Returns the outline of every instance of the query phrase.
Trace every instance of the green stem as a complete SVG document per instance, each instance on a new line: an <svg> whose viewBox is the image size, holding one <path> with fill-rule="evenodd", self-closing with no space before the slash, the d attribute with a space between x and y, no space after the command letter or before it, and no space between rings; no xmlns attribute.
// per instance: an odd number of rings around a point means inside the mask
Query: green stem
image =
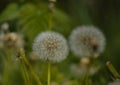
<svg viewBox="0 0 120 85"><path fill-rule="evenodd" d="M22 61L29 67L27 68L30 68L31 73L35 79L37 81L38 85L42 85L42 84L39 79L39 78L33 69L33 68L29 62L26 58L25 54L21 51L23 50L20 50L20 56L22 57Z"/></svg>
<svg viewBox="0 0 120 85"><path fill-rule="evenodd" d="M6 62L3 75L3 85L7 85L6 84L8 81L9 69L9 64L10 66L9 61L6 61Z"/></svg>
<svg viewBox="0 0 120 85"><path fill-rule="evenodd" d="M25 64L23 60L21 60L22 69L23 75L25 82L26 85L31 85L30 80L27 69L26 68Z"/></svg>
<svg viewBox="0 0 120 85"><path fill-rule="evenodd" d="M52 28L52 13L49 13L48 20L48 29L51 30Z"/></svg>
<svg viewBox="0 0 120 85"><path fill-rule="evenodd" d="M115 79L120 79L120 75L115 68L109 60L106 64L108 69Z"/></svg>
<svg viewBox="0 0 120 85"><path fill-rule="evenodd" d="M12 55L10 51L7 53L7 60L5 62L5 67L3 73L4 71L3 76L3 81L2 85L7 85L9 74L9 70L11 59L11 55Z"/></svg>
<svg viewBox="0 0 120 85"><path fill-rule="evenodd" d="M51 64L52 63L48 62L48 78L47 85L51 85L50 84L51 72L50 73L51 69Z"/></svg>
<svg viewBox="0 0 120 85"><path fill-rule="evenodd" d="M87 72L85 76L85 80L84 85L90 85L90 83L89 72Z"/></svg>
<svg viewBox="0 0 120 85"><path fill-rule="evenodd" d="M53 12L53 9L50 8L49 12L48 21L48 29L51 30L52 28L52 22L53 14L52 16ZM47 85L50 85L51 75L51 64L48 60L48 76ZM53 6L53 8L54 8L54 7Z"/></svg>
<svg viewBox="0 0 120 85"><path fill-rule="evenodd" d="M83 75L82 81L82 85L91 85L90 72L91 65L89 64L91 64L89 60L89 58L82 58L81 63L82 66L85 70L85 75Z"/></svg>
<svg viewBox="0 0 120 85"><path fill-rule="evenodd" d="M42 84L39 79L39 78L35 72L34 72L33 68L26 58L24 56L23 58L23 62L24 60L25 64L27 64L30 69L31 73L35 79L37 81L38 85L42 85Z"/></svg>

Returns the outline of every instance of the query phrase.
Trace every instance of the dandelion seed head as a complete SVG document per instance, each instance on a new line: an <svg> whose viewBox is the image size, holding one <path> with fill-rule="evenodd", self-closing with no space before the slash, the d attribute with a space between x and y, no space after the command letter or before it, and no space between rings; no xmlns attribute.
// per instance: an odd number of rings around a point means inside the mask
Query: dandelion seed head
<svg viewBox="0 0 120 85"><path fill-rule="evenodd" d="M105 45L105 38L102 32L97 28L93 26L82 26L78 27L74 30L73 31L70 36L69 40L71 41L69 42L70 44L71 49L75 55L83 57L87 56L86 57L94 56L95 57L99 56L100 53L103 52Z"/></svg>
<svg viewBox="0 0 120 85"><path fill-rule="evenodd" d="M67 57L68 53L68 47L66 39L60 34L55 32L49 31L45 32L43 32L38 35L35 40L33 44L33 48L34 54L35 52L37 56L38 55L40 59L45 61L47 60L53 62L59 62L63 60Z"/></svg>
<svg viewBox="0 0 120 85"><path fill-rule="evenodd" d="M74 77L80 78L81 77L82 78L87 72L88 74L88 67L83 66L81 65L71 64L70 69L71 72ZM89 72L90 76L92 76L96 74L99 70L100 67L98 66L93 66L93 65L89 67Z"/></svg>
<svg viewBox="0 0 120 85"><path fill-rule="evenodd" d="M8 33L4 35L3 41L5 46L9 48L14 47L19 48L23 48L24 44L22 36L20 34L13 32L9 33Z"/></svg>

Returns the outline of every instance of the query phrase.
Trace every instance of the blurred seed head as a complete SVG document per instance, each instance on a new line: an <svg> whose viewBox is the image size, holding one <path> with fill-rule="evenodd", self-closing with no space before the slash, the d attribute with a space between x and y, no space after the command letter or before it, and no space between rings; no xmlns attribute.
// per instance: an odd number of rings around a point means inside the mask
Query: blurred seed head
<svg viewBox="0 0 120 85"><path fill-rule="evenodd" d="M68 47L66 39L60 34L56 32L50 31L45 31L47 32L43 32L38 35L35 40L33 44L33 52L36 53L37 57L38 55L40 59L45 61L47 60L53 62L59 62L65 59L66 59L66 58L68 54Z"/></svg>
<svg viewBox="0 0 120 85"><path fill-rule="evenodd" d="M9 28L9 24L6 22L2 24L1 27L2 31L7 31Z"/></svg>
<svg viewBox="0 0 120 85"><path fill-rule="evenodd" d="M96 4L96 0L83 0L84 4L89 8L93 8L97 3Z"/></svg>
<svg viewBox="0 0 120 85"><path fill-rule="evenodd" d="M54 10L54 8L56 0L49 0L49 7L48 5L49 12L53 12Z"/></svg>
<svg viewBox="0 0 120 85"><path fill-rule="evenodd" d="M72 82L70 80L67 80L63 81L61 85L72 85Z"/></svg>
<svg viewBox="0 0 120 85"><path fill-rule="evenodd" d="M55 3L57 1L55 0L48 0L51 2Z"/></svg>
<svg viewBox="0 0 120 85"><path fill-rule="evenodd" d="M84 66L80 65L72 64L71 63L70 70L74 77L80 78L81 77L85 76L87 72L88 73L89 71L90 76L92 76L96 74L99 70L99 66L91 66L90 65L89 70L88 72L88 68Z"/></svg>
<svg viewBox="0 0 120 85"><path fill-rule="evenodd" d="M93 26L82 26L78 27L74 30L73 31L70 36L69 40L71 41L69 42L70 44L71 49L75 55L83 57L91 57L91 56L95 57L99 56L101 52L103 52L105 45L105 38L102 32L97 28Z"/></svg>
<svg viewBox="0 0 120 85"><path fill-rule="evenodd" d="M116 82L109 83L108 85L120 85L120 81L116 81Z"/></svg>
<svg viewBox="0 0 120 85"><path fill-rule="evenodd" d="M56 82L55 81L51 82L51 84L49 85L60 85Z"/></svg>
<svg viewBox="0 0 120 85"><path fill-rule="evenodd" d="M85 66L89 66L90 62L90 59L86 57L83 57L81 60L81 65Z"/></svg>
<svg viewBox="0 0 120 85"><path fill-rule="evenodd" d="M36 53L32 52L29 54L30 59L34 61L34 60L38 60L39 58L38 54L37 56Z"/></svg>
<svg viewBox="0 0 120 85"><path fill-rule="evenodd" d="M23 48L24 45L22 37L20 34L13 32L9 33L8 33L4 35L3 41L5 46L9 48L13 48L14 47L19 48Z"/></svg>

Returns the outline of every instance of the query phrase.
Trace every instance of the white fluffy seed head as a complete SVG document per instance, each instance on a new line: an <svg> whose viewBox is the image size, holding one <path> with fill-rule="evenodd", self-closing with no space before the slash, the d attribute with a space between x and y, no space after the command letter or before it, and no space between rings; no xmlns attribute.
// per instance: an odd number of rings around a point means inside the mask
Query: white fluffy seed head
<svg viewBox="0 0 120 85"><path fill-rule="evenodd" d="M68 54L68 47L66 39L60 34L56 32L50 31L45 31L47 32L43 32L38 35L35 40L33 44L33 50L35 54L36 52L37 57L38 55L40 59L46 61L46 60L50 61L54 63L55 62L59 62L65 59L66 59L66 58Z"/></svg>
<svg viewBox="0 0 120 85"><path fill-rule="evenodd" d="M82 26L78 27L74 30L73 31L70 36L69 41L71 49L76 56L87 57L91 57L91 56L95 57L99 56L100 53L103 52L105 45L105 38L102 32L97 28L93 26Z"/></svg>

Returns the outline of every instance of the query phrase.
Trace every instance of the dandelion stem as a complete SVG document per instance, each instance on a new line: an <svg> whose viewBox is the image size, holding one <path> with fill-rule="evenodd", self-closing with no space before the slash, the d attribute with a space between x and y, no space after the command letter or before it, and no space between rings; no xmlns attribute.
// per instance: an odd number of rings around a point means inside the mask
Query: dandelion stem
<svg viewBox="0 0 120 85"><path fill-rule="evenodd" d="M25 55L22 48L21 50L20 48L19 55L17 55L21 57L21 64L23 76L25 81L25 85L31 85L31 83L29 73L26 67L26 65L23 59L23 58Z"/></svg>
<svg viewBox="0 0 120 85"><path fill-rule="evenodd" d="M54 5L56 1L57 0L49 0L49 11L48 15L49 13L48 18L48 29L51 30L52 28L52 22L53 14L52 16L54 9Z"/></svg>
<svg viewBox="0 0 120 85"><path fill-rule="evenodd" d="M52 28L52 17L53 19L52 15L54 6L54 2L51 2L51 0L49 0L49 14L48 18L49 16L48 21L48 29L51 30ZM51 64L52 63L48 62L48 76L47 85L50 85L51 71L50 73L51 69Z"/></svg>
<svg viewBox="0 0 120 85"><path fill-rule="evenodd" d="M36 81L37 81L38 85L42 85L42 84L39 79L39 78L34 71L32 67L25 57L23 57L24 62L27 64L30 69L32 74Z"/></svg>
<svg viewBox="0 0 120 85"><path fill-rule="evenodd" d="M20 50L20 56L22 57L22 61L29 67L27 68L30 68L31 73L35 79L37 81L38 85L42 85L42 84L39 79L39 78L35 72L34 72L33 68L29 62L26 58L25 54L21 51L23 50Z"/></svg>
<svg viewBox="0 0 120 85"><path fill-rule="evenodd" d="M48 18L49 16L48 23L48 29L51 30L52 28L52 13L49 13L49 14Z"/></svg>
<svg viewBox="0 0 120 85"><path fill-rule="evenodd" d="M52 63L48 62L48 78L47 85L51 85L50 84L51 72L50 73L51 69L51 64Z"/></svg>
<svg viewBox="0 0 120 85"><path fill-rule="evenodd" d="M90 85L90 83L89 72L86 72L84 85Z"/></svg>
<svg viewBox="0 0 120 85"><path fill-rule="evenodd" d="M86 67L85 65L86 70L85 75L83 77L81 83L82 81L82 85L91 85L90 74L90 67Z"/></svg>
<svg viewBox="0 0 120 85"><path fill-rule="evenodd" d="M106 64L108 69L112 75L115 79L120 79L120 75L115 68L109 60Z"/></svg>
<svg viewBox="0 0 120 85"><path fill-rule="evenodd" d="M49 8L49 12L48 21L48 29L51 30L52 28L52 13L51 8ZM47 85L50 85L50 76L51 76L50 72L51 68L50 70L51 66L49 61L48 64L48 76ZM51 3L48 4L51 5ZM50 1L51 0L49 0L49 1Z"/></svg>
<svg viewBox="0 0 120 85"><path fill-rule="evenodd" d="M5 62L5 67L3 73L4 71L3 76L3 81L2 85L6 85L6 84L8 81L9 70L11 59L11 55L12 55L10 51L8 51L7 56L7 60Z"/></svg>
<svg viewBox="0 0 120 85"><path fill-rule="evenodd" d="M23 60L21 60L22 69L24 80L25 78L25 85L31 85L30 82L30 81L27 69L26 68L25 64Z"/></svg>

